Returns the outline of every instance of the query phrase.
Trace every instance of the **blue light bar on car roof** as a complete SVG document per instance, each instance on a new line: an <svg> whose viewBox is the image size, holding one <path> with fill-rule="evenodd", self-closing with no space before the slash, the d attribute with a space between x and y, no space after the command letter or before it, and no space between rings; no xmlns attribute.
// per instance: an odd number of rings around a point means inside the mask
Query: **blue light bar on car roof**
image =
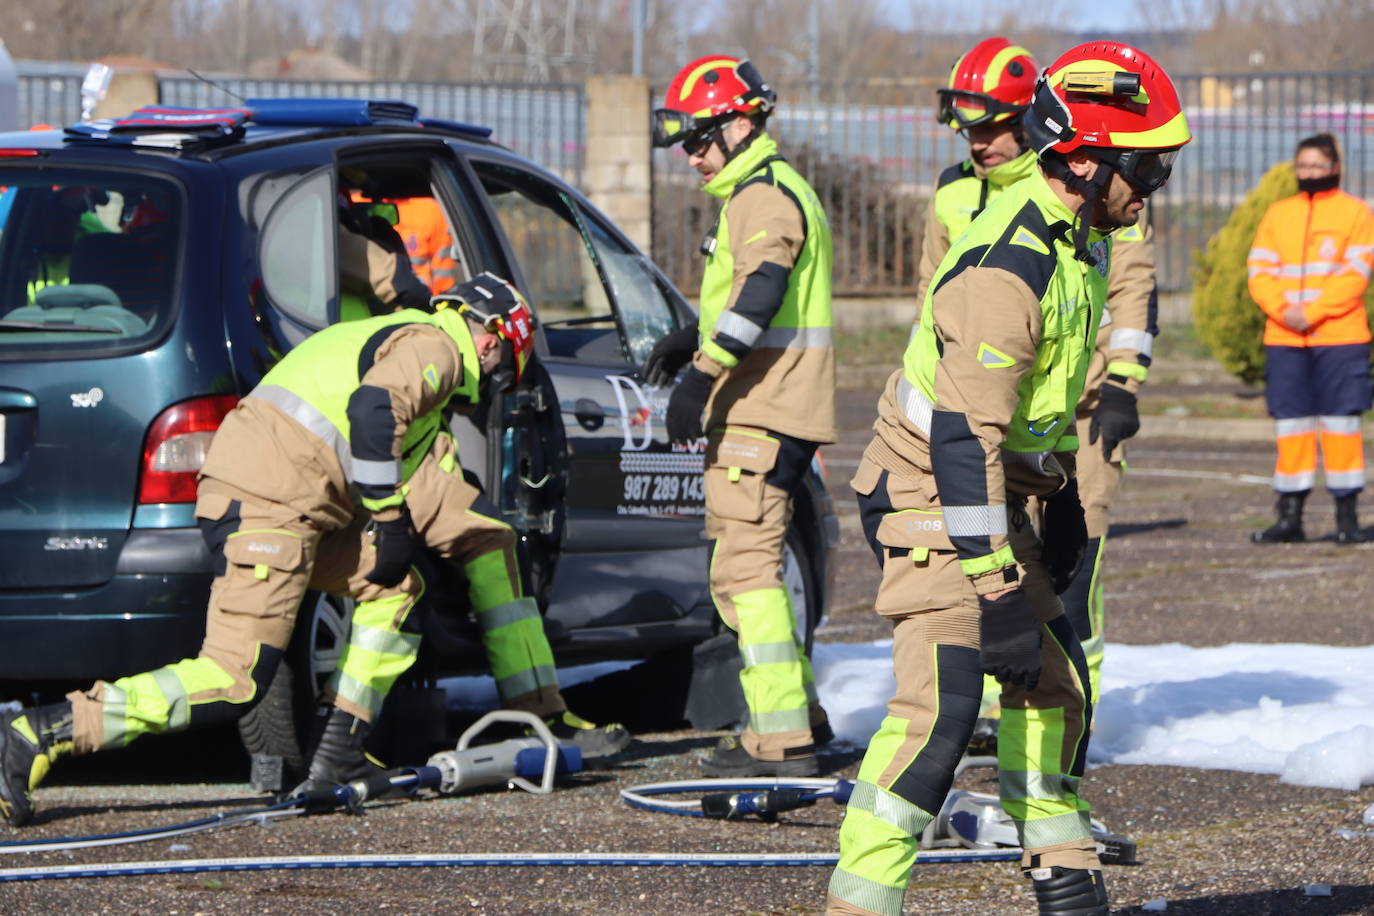
<svg viewBox="0 0 1374 916"><path fill-rule="evenodd" d="M417 123L418 107L400 100L382 100L347 98L248 98L244 103L251 112L250 121L261 126L362 126L380 124L398 124L413 125Z"/></svg>

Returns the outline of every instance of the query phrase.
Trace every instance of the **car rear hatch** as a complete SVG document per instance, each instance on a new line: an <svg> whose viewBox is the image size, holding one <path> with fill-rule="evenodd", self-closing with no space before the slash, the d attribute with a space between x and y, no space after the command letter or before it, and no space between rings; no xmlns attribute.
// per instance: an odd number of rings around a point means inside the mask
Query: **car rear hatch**
<svg viewBox="0 0 1374 916"><path fill-rule="evenodd" d="M0 558L0 589L46 589L94 586L110 580L133 521L145 466L182 467L209 438L195 435L193 417L160 418L168 404L187 396L176 392L196 359L188 342L173 334L186 216L185 193L180 183L150 172L66 165L37 157L0 160ZM153 443L146 440L158 425L173 434ZM164 495L186 497L172 486L162 480Z"/></svg>

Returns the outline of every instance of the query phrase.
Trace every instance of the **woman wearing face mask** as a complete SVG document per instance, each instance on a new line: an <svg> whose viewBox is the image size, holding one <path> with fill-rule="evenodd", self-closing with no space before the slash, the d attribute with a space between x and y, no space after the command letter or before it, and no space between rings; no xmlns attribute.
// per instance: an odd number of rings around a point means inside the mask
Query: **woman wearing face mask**
<svg viewBox="0 0 1374 916"><path fill-rule="evenodd" d="M1300 193L1272 204L1262 219L1247 260L1250 295L1266 315L1266 400L1276 424L1277 456L1273 487L1278 494L1277 523L1251 536L1256 544L1305 541L1302 520L1303 505L1315 482L1319 441L1326 485L1336 503L1336 542L1349 545L1363 540L1357 517L1357 497L1365 482L1360 415L1371 406L1369 351L1371 332L1362 299L1374 265L1374 215L1363 201L1340 190L1340 154L1334 137L1323 133L1301 140L1293 160Z"/></svg>

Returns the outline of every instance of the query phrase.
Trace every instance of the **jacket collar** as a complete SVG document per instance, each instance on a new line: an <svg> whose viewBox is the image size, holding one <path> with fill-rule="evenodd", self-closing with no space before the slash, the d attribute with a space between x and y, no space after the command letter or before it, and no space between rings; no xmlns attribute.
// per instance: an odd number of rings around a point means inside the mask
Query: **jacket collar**
<svg viewBox="0 0 1374 916"><path fill-rule="evenodd" d="M777 155L777 143L765 132L760 132L747 148L728 162L722 170L702 186L702 190L711 195L723 199L728 199L736 186L759 168L765 160Z"/></svg>
<svg viewBox="0 0 1374 916"><path fill-rule="evenodd" d="M1037 158L1033 150L1028 150L1016 158L990 169L985 169L972 160L975 177L987 180L998 187L1005 188L1037 172Z"/></svg>

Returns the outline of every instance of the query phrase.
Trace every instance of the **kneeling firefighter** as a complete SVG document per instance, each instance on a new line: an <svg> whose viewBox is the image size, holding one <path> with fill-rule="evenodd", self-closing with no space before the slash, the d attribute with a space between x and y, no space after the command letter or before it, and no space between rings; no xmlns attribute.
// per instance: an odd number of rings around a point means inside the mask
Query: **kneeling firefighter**
<svg viewBox="0 0 1374 916"><path fill-rule="evenodd" d="M1145 199L1169 179L1173 158L1191 137L1172 82L1157 64L1135 48L1104 40L1078 46L1058 59L1039 79L1023 123L1040 163L1035 173L1007 188L956 240L930 283L918 328L879 403L874 435L853 478L865 533L883 569L875 609L892 623L896 693L867 749L841 826L839 862L830 882L827 914L900 915L921 833L940 810L978 714L983 673L1002 682L999 756L1001 805L1014 823L1042 916L1106 916L1108 902L1086 802L1079 796L1093 706L1084 651L1059 598L1082 563L1088 533L1072 472L1077 439L1074 420L1106 299L1112 230L1136 225ZM1030 496L1046 501L1038 532L1026 507Z"/></svg>
<svg viewBox="0 0 1374 916"><path fill-rule="evenodd" d="M417 614L411 613L426 587L411 560L417 539L440 556L462 562L502 704L547 718L558 737L582 743L586 756L604 756L628 745L629 735L620 726L595 727L567 711L557 685L553 660L534 598L523 595L514 532L461 473L454 441L444 424L444 408L471 408L486 394L517 382L532 351L531 314L520 293L504 281L485 273L461 286L432 314L414 309L328 327L291 350L228 415L214 439L200 475L196 514L216 567L200 656L69 694L65 701L0 717L0 812L13 827L25 824L34 813L30 794L60 757L124 746L139 736L237 719L262 696L289 641L302 598L309 588L356 598L346 648L325 690L309 756L308 788L351 779L368 765L361 746L389 690L416 659L422 634Z"/></svg>

